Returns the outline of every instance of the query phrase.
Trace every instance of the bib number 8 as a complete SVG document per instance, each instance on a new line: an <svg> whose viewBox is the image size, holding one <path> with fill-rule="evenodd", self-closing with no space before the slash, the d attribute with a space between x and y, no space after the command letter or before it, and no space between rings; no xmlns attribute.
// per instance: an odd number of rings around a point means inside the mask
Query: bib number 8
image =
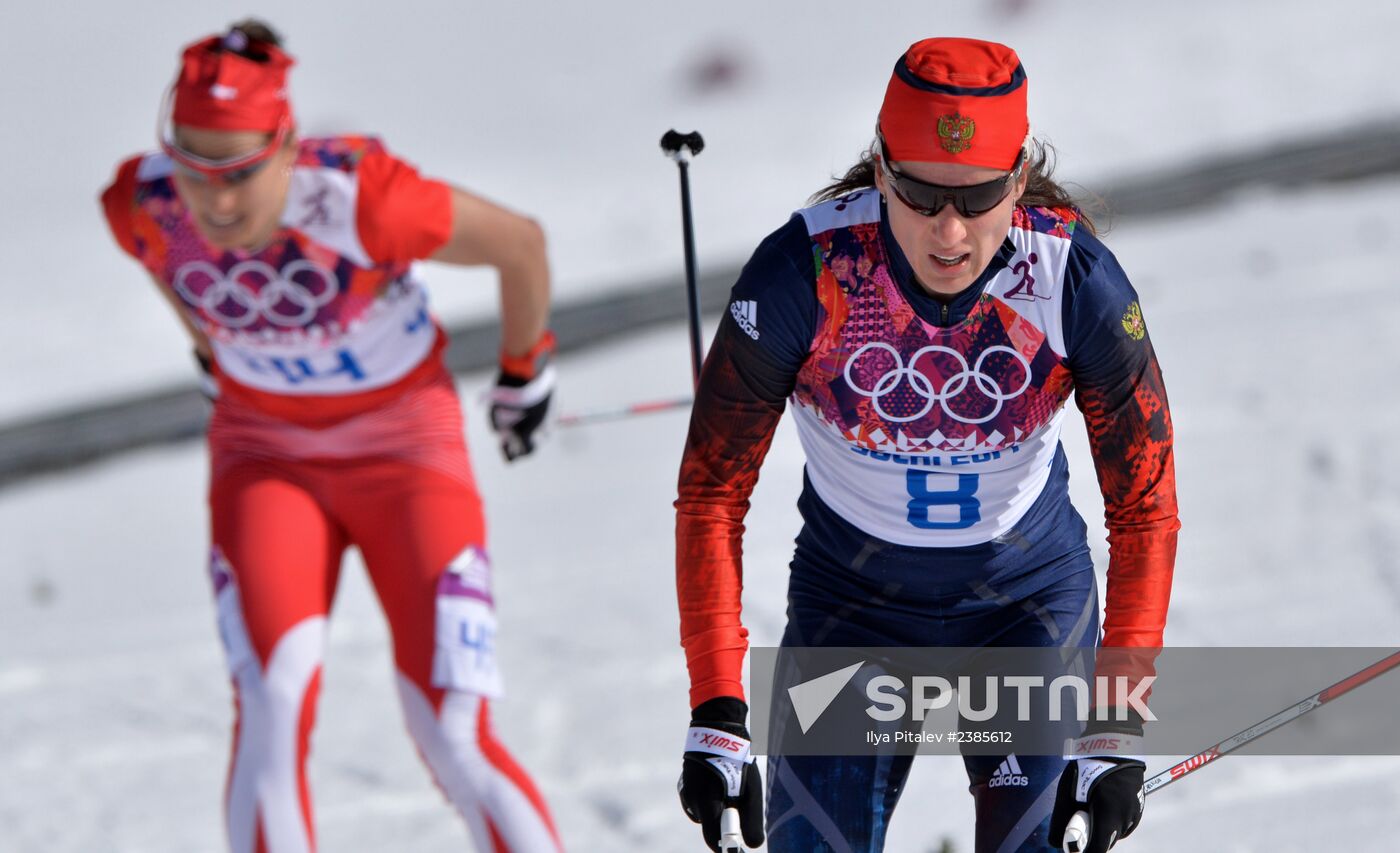
<svg viewBox="0 0 1400 853"><path fill-rule="evenodd" d="M968 528L980 521L980 504L975 496L979 478L977 474L957 474L957 488L952 490L929 491L929 478L933 476L947 477L932 472L910 468L907 472L906 483L911 499L908 503L908 522L917 528L929 530L951 530ZM930 509L937 507L957 507L957 520L934 520L930 518Z"/></svg>

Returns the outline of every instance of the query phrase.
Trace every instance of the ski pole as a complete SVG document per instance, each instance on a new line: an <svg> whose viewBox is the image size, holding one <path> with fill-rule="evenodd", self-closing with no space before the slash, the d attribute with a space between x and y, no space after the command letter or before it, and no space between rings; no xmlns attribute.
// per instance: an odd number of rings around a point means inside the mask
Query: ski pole
<svg viewBox="0 0 1400 853"><path fill-rule="evenodd" d="M696 130L684 135L672 128L664 134L660 141L661 149L676 162L679 171L689 322L693 382L698 387L700 369L703 362L699 313L700 308L697 280L688 172L689 159L703 151L704 140Z"/></svg>
<svg viewBox="0 0 1400 853"><path fill-rule="evenodd" d="M719 849L720 853L746 853L741 834L740 816L736 808L731 807L725 809L721 814Z"/></svg>
<svg viewBox="0 0 1400 853"><path fill-rule="evenodd" d="M590 411L570 413L562 415L556 420L556 425L563 427L581 426L623 419L631 417L669 411L689 406L693 402L691 397L678 398L650 401L609 408L598 409Z"/></svg>
<svg viewBox="0 0 1400 853"><path fill-rule="evenodd" d="M1299 718L1321 706L1400 666L1400 652L1396 652L1345 678L1317 693L1263 720L1151 777L1144 784L1144 794L1149 794L1184 777L1211 762ZM1081 853L1088 845L1088 815L1081 810L1072 817L1065 831L1063 848L1066 853Z"/></svg>

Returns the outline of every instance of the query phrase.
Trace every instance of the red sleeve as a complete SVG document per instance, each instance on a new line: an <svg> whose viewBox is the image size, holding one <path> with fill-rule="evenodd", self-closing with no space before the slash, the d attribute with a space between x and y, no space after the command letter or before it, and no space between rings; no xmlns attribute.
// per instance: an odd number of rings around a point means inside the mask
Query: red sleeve
<svg viewBox="0 0 1400 853"><path fill-rule="evenodd" d="M1173 456L1173 430L1161 371L1149 341L1142 339L1134 369L1120 387L1089 386L1077 388L1076 397L1086 419L1089 438L1105 506L1110 554L1105 607L1103 646L1151 648L1162 645L1172 581L1179 528Z"/></svg>
<svg viewBox="0 0 1400 853"><path fill-rule="evenodd" d="M446 183L421 177L414 167L381 150L365 154L357 166L358 186L356 224L361 243L372 260L378 263L404 262L426 258L443 246L451 236L453 219L451 189Z"/></svg>
<svg viewBox="0 0 1400 853"><path fill-rule="evenodd" d="M118 168L112 183L104 191L101 196L101 202L107 222L119 246L129 255L140 260L133 224L133 212L135 204L136 176L142 157L134 157L122 163Z"/></svg>
<svg viewBox="0 0 1400 853"><path fill-rule="evenodd" d="M742 583L742 535L750 497L784 408L781 394L766 393L754 374L764 372L751 353L741 352L743 333L734 334L724 322L703 368L680 471L676 537L676 574L681 636L690 675L692 709L711 698L727 696L743 699L742 666L747 647L747 632L740 620Z"/></svg>

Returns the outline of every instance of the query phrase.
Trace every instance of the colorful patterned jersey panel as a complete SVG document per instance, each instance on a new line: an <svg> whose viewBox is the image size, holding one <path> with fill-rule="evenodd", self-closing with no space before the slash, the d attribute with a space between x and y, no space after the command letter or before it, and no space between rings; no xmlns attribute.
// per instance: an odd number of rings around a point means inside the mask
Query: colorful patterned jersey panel
<svg viewBox="0 0 1400 853"><path fill-rule="evenodd" d="M129 207L107 205L114 232L131 236L123 245L178 298L193 321L211 339L220 374L258 392L312 397L348 395L383 388L404 377L429 354L437 337L436 325L429 316L425 291L411 274L411 258L376 260L364 245L362 198L385 190L365 183L360 172L364 163L389 158L378 141L365 136L301 139L279 228L268 245L255 252L222 251L206 243L174 186L171 161L161 153L145 156L136 169L119 171L118 185L130 174ZM442 217L450 218L450 206L422 205L421 218L435 221L413 228L443 230ZM431 192L443 185L419 178L411 175Z"/></svg>
<svg viewBox="0 0 1400 853"><path fill-rule="evenodd" d="M803 211L819 264L815 281L819 306L811 353L797 376L792 402L814 489L824 502L856 526L886 541L917 547L955 547L985 542L1013 527L1045 486L1072 380L1066 361L1063 321L1063 277L1074 222L1067 212L1033 211L1018 215L1008 236L1015 250L1011 262L988 280L969 315L953 326L938 327L920 318L893 280L880 231L879 196L870 191Z"/></svg>

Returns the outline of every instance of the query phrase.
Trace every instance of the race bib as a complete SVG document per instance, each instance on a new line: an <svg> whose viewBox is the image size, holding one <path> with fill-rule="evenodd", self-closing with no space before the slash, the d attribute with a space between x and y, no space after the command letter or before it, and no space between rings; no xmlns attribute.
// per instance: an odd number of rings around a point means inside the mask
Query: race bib
<svg viewBox="0 0 1400 853"><path fill-rule="evenodd" d="M453 560L438 582L436 602L435 651L431 675L433 685L442 688L469 692L490 698L499 698L503 692L496 654L497 623L490 591L491 567L485 552L477 546L469 546Z"/></svg>
<svg viewBox="0 0 1400 853"><path fill-rule="evenodd" d="M226 654L227 663L230 674L236 676L244 666L257 663L257 658L247 634L241 607L241 598L231 567L219 547L215 545L211 548L210 561L210 573L216 601L218 631Z"/></svg>

